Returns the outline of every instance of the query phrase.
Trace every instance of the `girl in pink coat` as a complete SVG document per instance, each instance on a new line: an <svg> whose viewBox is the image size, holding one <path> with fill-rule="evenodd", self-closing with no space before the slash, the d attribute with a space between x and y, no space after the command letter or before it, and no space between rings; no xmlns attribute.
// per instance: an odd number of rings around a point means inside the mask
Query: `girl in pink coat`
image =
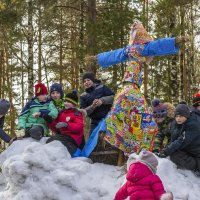
<svg viewBox="0 0 200 200"><path fill-rule="evenodd" d="M116 194L116 195L114 200L123 200L130 196L130 200L173 200L173 196L172 193L166 193L163 186L162 182L159 176L155 175L157 169L158 163L158 161L154 154L149 151L143 150L139 155L138 161L130 165L129 170L126 177L127 181L119 190Z"/></svg>

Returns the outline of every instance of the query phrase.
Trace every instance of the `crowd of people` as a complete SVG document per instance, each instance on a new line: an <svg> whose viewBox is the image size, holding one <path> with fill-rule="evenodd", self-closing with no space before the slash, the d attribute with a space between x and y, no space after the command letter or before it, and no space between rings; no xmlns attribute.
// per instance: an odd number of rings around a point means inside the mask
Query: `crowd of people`
<svg viewBox="0 0 200 200"><path fill-rule="evenodd" d="M65 93L64 92L61 84L57 83L52 84L49 92L45 85L41 83L35 84L35 96L29 100L21 112L18 121L17 139L22 139L28 137L38 140L45 136L49 137L46 142L47 143L58 140L65 146L72 157L77 156L83 147L85 142L84 131L84 114L90 118L90 136L99 123L104 123L104 139L112 145L123 151L127 156L134 152L139 154L139 159L131 164L127 176L127 181L117 193L115 199L118 200L127 198L129 195L131 199L160 199L165 192L161 181L156 174L155 176L158 163L157 157L164 158L168 157L179 168L191 170L198 176L200 175L200 93L194 96L192 108L188 106L185 102L180 102L176 107L168 102L163 102L159 99L152 100L152 108L148 105L140 89L142 82L142 66L145 61L148 65L155 56L160 56L178 53L179 48L178 45L183 40L174 38L165 38L153 41L144 28L141 23L136 21L131 28L131 37L129 46L124 48L102 53L96 56L99 65L104 68L124 61L128 61L123 81L123 88L115 93L108 87L95 78L95 74L91 72L87 72L83 75L82 79L85 90L80 96L80 102L76 91ZM17 138L11 138L3 129L5 116L9 109L9 102L4 99L0 99L0 138L10 145ZM172 199L173 195L169 192L168 199ZM51 136L49 133L49 128L52 132ZM146 192L142 192L144 188Z"/></svg>

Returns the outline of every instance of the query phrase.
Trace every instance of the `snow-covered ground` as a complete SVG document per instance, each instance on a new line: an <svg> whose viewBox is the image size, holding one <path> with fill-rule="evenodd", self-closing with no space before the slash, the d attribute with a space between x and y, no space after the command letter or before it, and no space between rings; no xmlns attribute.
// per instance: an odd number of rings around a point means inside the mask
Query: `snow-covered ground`
<svg viewBox="0 0 200 200"><path fill-rule="evenodd" d="M20 141L16 141L0 155L0 165L2 169L2 173L0 179L0 200L95 200L112 200L114 197L116 192L125 180L125 173L124 168L97 163L92 164L81 158L79 159L71 159L69 154L64 146L58 142L53 142L45 145L45 137L39 143L31 139L25 139ZM167 191L172 191L174 195L174 200L200 200L200 178L195 177L192 172L177 169L176 166L167 159L159 159L158 174L160 176Z"/></svg>

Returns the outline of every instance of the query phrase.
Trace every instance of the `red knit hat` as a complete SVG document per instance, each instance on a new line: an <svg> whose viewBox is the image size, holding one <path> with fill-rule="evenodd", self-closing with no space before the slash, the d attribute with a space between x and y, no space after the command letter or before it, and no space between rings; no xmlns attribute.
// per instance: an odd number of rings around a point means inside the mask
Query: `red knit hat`
<svg viewBox="0 0 200 200"><path fill-rule="evenodd" d="M195 107L195 108L199 106L200 106L200 93L196 93L194 96L193 101L193 107Z"/></svg>
<svg viewBox="0 0 200 200"><path fill-rule="evenodd" d="M39 83L34 86L35 88L35 95L36 97L41 95L48 94L48 91L46 87L43 83Z"/></svg>

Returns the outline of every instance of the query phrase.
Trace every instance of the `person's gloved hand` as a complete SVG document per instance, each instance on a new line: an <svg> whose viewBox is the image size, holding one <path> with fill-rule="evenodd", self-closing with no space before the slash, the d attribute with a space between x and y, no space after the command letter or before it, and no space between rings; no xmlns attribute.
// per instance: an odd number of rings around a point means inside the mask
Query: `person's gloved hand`
<svg viewBox="0 0 200 200"><path fill-rule="evenodd" d="M23 137L25 134L25 130L23 129L21 129L16 132L17 137Z"/></svg>
<svg viewBox="0 0 200 200"><path fill-rule="evenodd" d="M153 150L152 153L153 153L157 156L159 156L160 153L159 150Z"/></svg>
<svg viewBox="0 0 200 200"><path fill-rule="evenodd" d="M61 128L67 128L68 127L68 123L62 122L58 122L56 125L57 130L58 129Z"/></svg>
<svg viewBox="0 0 200 200"><path fill-rule="evenodd" d="M43 118L46 122L50 124L51 122L52 124L53 118L47 114L45 114L44 113Z"/></svg>
<svg viewBox="0 0 200 200"><path fill-rule="evenodd" d="M163 150L161 150L158 155L158 157L162 158L166 158L167 156Z"/></svg>

